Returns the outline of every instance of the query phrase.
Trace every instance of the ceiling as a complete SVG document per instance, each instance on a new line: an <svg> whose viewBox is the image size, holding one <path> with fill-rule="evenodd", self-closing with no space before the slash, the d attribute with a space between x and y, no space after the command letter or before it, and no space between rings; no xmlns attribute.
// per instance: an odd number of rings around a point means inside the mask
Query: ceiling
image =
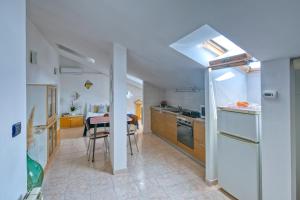
<svg viewBox="0 0 300 200"><path fill-rule="evenodd" d="M225 1L209 0L191 0L187 1L179 0L92 0L85 1L78 0L30 0L28 6L28 14L31 20L49 41L54 44L60 43L96 60L96 67L106 72L111 63L112 51L112 42L120 43L128 48L128 72L133 75L163 88L173 88L193 86L203 87L203 66L173 50L169 45L205 24L209 25L261 61L279 58L299 56L300 52L300 23L299 0L261 0L243 1L229 0Z"/></svg>

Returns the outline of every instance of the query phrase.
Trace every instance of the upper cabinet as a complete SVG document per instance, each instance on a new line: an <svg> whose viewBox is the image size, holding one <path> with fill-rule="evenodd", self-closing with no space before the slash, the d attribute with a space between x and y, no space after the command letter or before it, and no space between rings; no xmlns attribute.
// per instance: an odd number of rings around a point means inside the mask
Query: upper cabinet
<svg viewBox="0 0 300 200"><path fill-rule="evenodd" d="M33 85L29 84L31 85L27 85L27 117L32 112L30 111L34 108L35 109L34 114L33 126L44 126L49 124L55 120L56 120L57 112L57 90L56 86L50 85Z"/></svg>

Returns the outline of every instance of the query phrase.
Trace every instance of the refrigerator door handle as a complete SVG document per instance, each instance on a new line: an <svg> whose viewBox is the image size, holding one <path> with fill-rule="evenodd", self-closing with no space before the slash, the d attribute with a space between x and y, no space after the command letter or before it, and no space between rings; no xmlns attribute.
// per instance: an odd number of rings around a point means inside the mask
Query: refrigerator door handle
<svg viewBox="0 0 300 200"><path fill-rule="evenodd" d="M227 137L229 137L233 139L241 141L246 143L259 144L259 142L256 142L248 139L235 136L224 132L220 132L218 133Z"/></svg>

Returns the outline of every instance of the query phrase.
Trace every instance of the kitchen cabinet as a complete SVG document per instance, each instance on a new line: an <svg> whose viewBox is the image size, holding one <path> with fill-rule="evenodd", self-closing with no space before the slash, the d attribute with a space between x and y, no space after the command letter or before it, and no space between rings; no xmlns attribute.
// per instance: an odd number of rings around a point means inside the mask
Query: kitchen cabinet
<svg viewBox="0 0 300 200"><path fill-rule="evenodd" d="M190 118L193 122L194 147L194 149L190 148L187 146L177 141L177 118L178 114L170 112L160 111L159 109L151 108L151 128L152 132L162 138L178 147L189 154L195 159L201 162L201 164L205 165L205 123L203 120L201 120Z"/></svg>
<svg viewBox="0 0 300 200"><path fill-rule="evenodd" d="M195 142L194 149L194 154L195 158L202 162L203 163L205 163L205 126L204 122L200 121L194 121L193 129L194 137L194 144Z"/></svg>
<svg viewBox="0 0 300 200"><path fill-rule="evenodd" d="M164 126L165 138L174 144L177 144L177 130L176 119L176 115L169 113L165 113Z"/></svg>
<svg viewBox="0 0 300 200"><path fill-rule="evenodd" d="M71 116L73 115L67 115L69 116L64 116L60 118L60 124L61 128L69 128L80 127L84 125L84 122L83 115L77 115Z"/></svg>
<svg viewBox="0 0 300 200"><path fill-rule="evenodd" d="M58 143L57 140L57 122L55 122L57 121L53 122L53 124L49 125L49 128L47 129L48 133L48 157L50 158L52 155Z"/></svg>
<svg viewBox="0 0 300 200"><path fill-rule="evenodd" d="M158 120L159 111L152 109L151 110L151 128L152 132L159 135L158 127L160 122Z"/></svg>
<svg viewBox="0 0 300 200"><path fill-rule="evenodd" d="M165 136L164 130L165 130L163 122L164 122L164 114L161 112L157 110L152 110L151 115L151 126L152 132L153 132L158 135L162 137L166 137Z"/></svg>

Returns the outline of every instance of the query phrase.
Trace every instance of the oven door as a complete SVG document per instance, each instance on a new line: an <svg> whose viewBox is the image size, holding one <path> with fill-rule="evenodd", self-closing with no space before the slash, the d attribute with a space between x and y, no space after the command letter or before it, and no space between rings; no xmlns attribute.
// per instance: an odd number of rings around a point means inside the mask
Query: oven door
<svg viewBox="0 0 300 200"><path fill-rule="evenodd" d="M192 126L184 124L185 123L178 123L177 121L177 140L181 143L192 149L194 149L194 141L193 130Z"/></svg>

